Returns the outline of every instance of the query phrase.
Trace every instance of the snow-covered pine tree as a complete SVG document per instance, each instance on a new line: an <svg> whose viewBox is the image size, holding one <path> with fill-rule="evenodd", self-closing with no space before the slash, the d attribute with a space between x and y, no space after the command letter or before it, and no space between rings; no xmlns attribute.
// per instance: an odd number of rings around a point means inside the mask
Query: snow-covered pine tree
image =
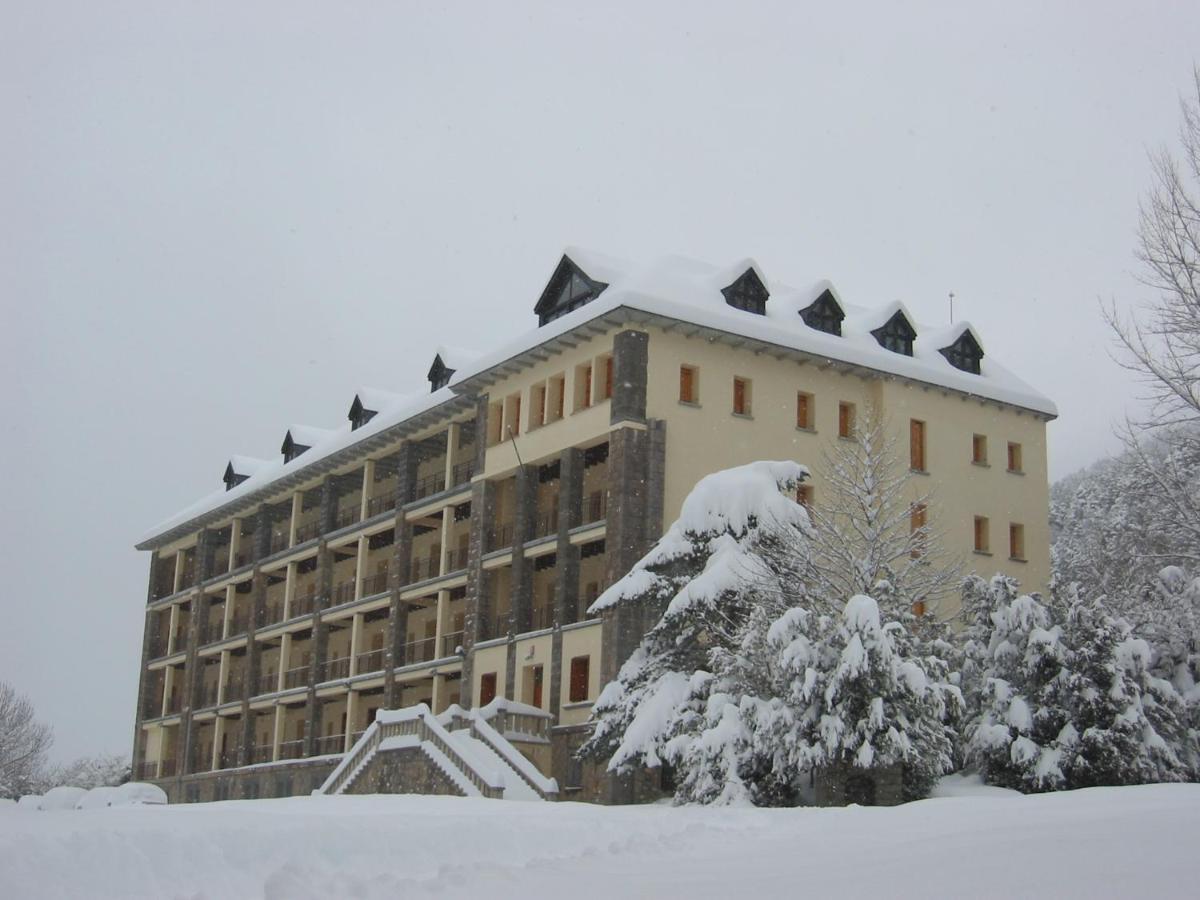
<svg viewBox="0 0 1200 900"><path fill-rule="evenodd" d="M1058 705L1068 711L1070 723L1056 738L1063 787L1071 788L1187 780L1188 770L1179 753L1185 742L1182 701L1172 684L1150 672L1151 650L1148 642L1134 636L1129 624L1110 615L1099 601L1076 600L1068 611L1063 636L1071 662L1050 685L1058 697Z"/></svg>
<svg viewBox="0 0 1200 900"><path fill-rule="evenodd" d="M979 712L966 728L966 756L988 782L1029 792L1059 788L1063 782L1056 742L1070 720L1067 710L1057 705L1061 697L1054 684L1069 661L1060 626L1053 622L1050 610L1035 598L1027 595L1008 598L1009 585L1002 581L993 581L992 598L995 604L989 615L992 625L980 662L982 670L977 677Z"/></svg>
<svg viewBox="0 0 1200 900"><path fill-rule="evenodd" d="M593 733L579 755L608 761L609 772L625 773L639 766L657 767L664 761L678 764L689 757L686 735L699 733L713 719L724 721L727 698L712 701L714 655L740 648L752 610L779 611L786 604L804 599L805 582L791 577L803 569L804 549L812 531L807 514L793 497L808 471L798 463L762 461L716 473L703 478L684 501L679 518L644 558L598 598L589 611L599 613L618 604L633 604L647 611L646 621L657 621L619 671L618 678L605 687L592 710ZM726 778L720 799L728 802L751 799L736 778ZM771 568L766 560L780 558L779 546L791 548L786 576ZM683 795L690 799L717 800L698 784ZM735 773L741 764L727 760L726 769Z"/></svg>
<svg viewBox="0 0 1200 900"><path fill-rule="evenodd" d="M926 796L936 779L952 769L954 745L952 729L945 722L961 705L961 694L948 682L945 662L918 654L919 643L901 623L882 621L879 605L869 596L857 595L847 602L840 616L819 618L800 610L788 611L771 632L792 678L788 697L798 729L795 747L789 748L795 765L816 768L818 777L851 777L856 774L870 775L890 769L899 771L905 800Z"/></svg>

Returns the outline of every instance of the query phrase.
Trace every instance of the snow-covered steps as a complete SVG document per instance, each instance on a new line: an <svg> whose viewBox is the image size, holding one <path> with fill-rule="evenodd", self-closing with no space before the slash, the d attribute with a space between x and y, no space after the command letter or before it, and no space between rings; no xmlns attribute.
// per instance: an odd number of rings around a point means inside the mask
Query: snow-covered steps
<svg viewBox="0 0 1200 900"><path fill-rule="evenodd" d="M323 794L350 793L360 779L374 778L377 792L412 793L452 793L496 799L542 800L558 798L557 782L547 778L487 721L496 711L463 710L456 706L436 718L424 703L406 709L381 711L317 792Z"/></svg>

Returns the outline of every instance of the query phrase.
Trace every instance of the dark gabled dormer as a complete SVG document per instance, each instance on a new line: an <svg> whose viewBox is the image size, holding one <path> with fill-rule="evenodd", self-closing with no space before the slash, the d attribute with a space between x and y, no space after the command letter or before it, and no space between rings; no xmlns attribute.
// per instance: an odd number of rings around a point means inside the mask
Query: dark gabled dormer
<svg viewBox="0 0 1200 900"><path fill-rule="evenodd" d="M290 429L285 436L281 449L285 462L289 462L311 448L311 445L301 444L294 439Z"/></svg>
<svg viewBox="0 0 1200 900"><path fill-rule="evenodd" d="M916 337L916 332L902 310L897 310L884 325L870 332L882 347L896 353L908 356L913 356L913 343Z"/></svg>
<svg viewBox="0 0 1200 900"><path fill-rule="evenodd" d="M540 327L584 305L597 297L608 287L607 283L592 279L568 257L564 255L535 307Z"/></svg>
<svg viewBox="0 0 1200 900"><path fill-rule="evenodd" d="M249 478L249 474L235 472L232 461L227 464L223 479L226 491L229 491Z"/></svg>
<svg viewBox="0 0 1200 900"><path fill-rule="evenodd" d="M356 395L349 411L348 416L352 430L356 430L366 424L377 414L378 410L370 409L366 407L363 403L360 395Z"/></svg>
<svg viewBox="0 0 1200 900"><path fill-rule="evenodd" d="M826 288L814 302L799 312L802 319L809 327L822 332L837 336L842 336L842 322L845 318L845 314L830 290Z"/></svg>
<svg viewBox="0 0 1200 900"><path fill-rule="evenodd" d="M981 361L984 355L983 350L970 328L966 328L952 344L939 350L952 366L963 371L978 375L981 374Z"/></svg>
<svg viewBox="0 0 1200 900"><path fill-rule="evenodd" d="M436 391L446 386L456 370L448 367L443 360L440 353L435 356L427 377L431 388L431 393Z"/></svg>
<svg viewBox="0 0 1200 900"><path fill-rule="evenodd" d="M760 315L765 315L765 307L770 294L753 267L749 268L731 284L721 291L727 304L737 309Z"/></svg>

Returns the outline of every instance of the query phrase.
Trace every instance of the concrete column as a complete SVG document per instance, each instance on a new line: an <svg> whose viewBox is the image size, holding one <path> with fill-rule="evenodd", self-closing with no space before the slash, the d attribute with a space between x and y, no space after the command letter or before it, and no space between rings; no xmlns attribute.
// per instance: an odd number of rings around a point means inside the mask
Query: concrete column
<svg viewBox="0 0 1200 900"><path fill-rule="evenodd" d="M298 563L294 562L287 563L286 572L284 596L283 619L285 621L291 617L297 575L296 575Z"/></svg>
<svg viewBox="0 0 1200 900"><path fill-rule="evenodd" d="M364 618L364 614L358 613L353 616L351 633L350 654L350 665L349 670L352 676L357 674L358 656L360 652L361 642L361 635Z"/></svg>
<svg viewBox="0 0 1200 900"><path fill-rule="evenodd" d="M560 711L560 704L563 675L562 669L563 661L563 643L561 627L557 622L553 632L552 639L549 680L549 700L548 709L556 724Z"/></svg>
<svg viewBox="0 0 1200 900"><path fill-rule="evenodd" d="M276 704L274 708L275 713L272 733L272 743L271 758L273 761L279 759L284 723L284 706Z"/></svg>
<svg viewBox="0 0 1200 900"><path fill-rule="evenodd" d="M291 633L284 633L281 639L281 643L279 661L276 684L276 691L282 691L284 686L284 679L286 671L291 668L291 651L292 637Z"/></svg>
<svg viewBox="0 0 1200 900"><path fill-rule="evenodd" d="M229 661L231 654L229 650L223 650L220 655L220 659L218 677L218 705L222 704L226 701L225 691L229 669Z"/></svg>
<svg viewBox="0 0 1200 900"><path fill-rule="evenodd" d="M368 516L369 502L373 493L374 483L374 476L376 461L373 459L369 459L364 463L360 510L360 520L365 520Z"/></svg>
<svg viewBox="0 0 1200 900"><path fill-rule="evenodd" d="M453 423L448 426L446 445L445 466L445 483L448 490L453 485L453 471L454 459L458 449L460 434L460 425L457 423Z"/></svg>
<svg viewBox="0 0 1200 900"><path fill-rule="evenodd" d="M508 699L512 700L516 699L515 683L517 672L517 654L515 637L510 633L506 648L506 658L505 677L504 696Z"/></svg>
<svg viewBox="0 0 1200 900"><path fill-rule="evenodd" d="M574 622L578 619L579 575L580 557L578 548L570 543L570 531L582 523L583 483L584 468L582 451L569 447L560 454L559 520L556 547L556 576L554 622L560 626Z"/></svg>
<svg viewBox="0 0 1200 900"><path fill-rule="evenodd" d="M357 709L359 701L359 692L354 690L350 690L347 695L346 726L344 734L343 752L349 752L353 742L354 725L357 715Z"/></svg>
<svg viewBox="0 0 1200 900"><path fill-rule="evenodd" d="M210 772L218 769L220 758L220 749L221 743L225 730L225 717L218 715L214 720L213 743L209 763Z"/></svg>
<svg viewBox="0 0 1200 900"><path fill-rule="evenodd" d="M296 545L296 533L302 512L303 495L299 492L295 492L292 497L291 511L288 529L288 548Z"/></svg>
<svg viewBox="0 0 1200 900"><path fill-rule="evenodd" d="M357 543L357 549L355 561L355 582L354 599L361 599L362 595L362 587L364 575L364 564L368 549L369 542L367 536L360 536Z"/></svg>
<svg viewBox="0 0 1200 900"><path fill-rule="evenodd" d="M532 597L533 567L524 555L524 543L529 539L534 516L537 479L537 469L531 465L517 469L516 478L512 573L511 621L510 632L518 634L528 632L532 626Z"/></svg>
<svg viewBox="0 0 1200 900"><path fill-rule="evenodd" d="M625 422L645 423L646 419L647 380L649 335L644 332L626 330L615 334L613 349L613 393L610 410L610 421L614 424ZM593 377L594 384L600 375Z"/></svg>

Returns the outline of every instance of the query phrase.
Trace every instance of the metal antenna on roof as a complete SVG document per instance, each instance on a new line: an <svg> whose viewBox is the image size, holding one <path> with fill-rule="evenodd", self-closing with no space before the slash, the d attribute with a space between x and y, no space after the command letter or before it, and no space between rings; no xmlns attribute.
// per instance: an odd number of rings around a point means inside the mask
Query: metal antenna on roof
<svg viewBox="0 0 1200 900"><path fill-rule="evenodd" d="M950 317L950 324L953 324L954 320L954 301L955 295L953 291L949 291Z"/></svg>

